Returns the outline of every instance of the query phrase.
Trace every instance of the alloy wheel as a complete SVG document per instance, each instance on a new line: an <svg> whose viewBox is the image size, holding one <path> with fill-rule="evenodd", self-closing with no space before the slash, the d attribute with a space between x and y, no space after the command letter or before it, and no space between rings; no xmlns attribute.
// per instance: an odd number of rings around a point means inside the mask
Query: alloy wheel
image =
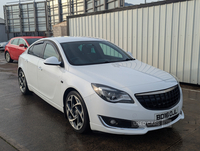
<svg viewBox="0 0 200 151"><path fill-rule="evenodd" d="M74 129L79 130L83 127L84 121L84 114L83 107L80 100L79 99L79 98L74 95L70 95L67 100L66 106L67 112L67 117L71 125Z"/></svg>
<svg viewBox="0 0 200 151"><path fill-rule="evenodd" d="M10 56L8 52L6 54L6 61L9 62L10 62Z"/></svg>
<svg viewBox="0 0 200 151"><path fill-rule="evenodd" d="M26 89L26 81L25 76L22 70L20 70L19 75L18 77L19 81L20 90L24 93Z"/></svg>

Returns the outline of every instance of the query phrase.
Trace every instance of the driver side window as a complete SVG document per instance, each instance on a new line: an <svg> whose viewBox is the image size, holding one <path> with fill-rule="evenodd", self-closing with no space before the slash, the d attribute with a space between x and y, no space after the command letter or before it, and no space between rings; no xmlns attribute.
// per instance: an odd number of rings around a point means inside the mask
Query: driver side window
<svg viewBox="0 0 200 151"><path fill-rule="evenodd" d="M23 39L19 39L18 45L19 43L19 45L22 44L26 45L26 43Z"/></svg>
<svg viewBox="0 0 200 151"><path fill-rule="evenodd" d="M60 62L61 60L58 53L54 48L52 45L47 43L44 51L44 57L42 58L46 59L53 56L56 57Z"/></svg>

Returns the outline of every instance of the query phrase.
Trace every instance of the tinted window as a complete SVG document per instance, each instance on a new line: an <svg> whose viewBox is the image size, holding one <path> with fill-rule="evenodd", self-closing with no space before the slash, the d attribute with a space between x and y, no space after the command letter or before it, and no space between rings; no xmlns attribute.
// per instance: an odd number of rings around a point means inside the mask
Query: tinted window
<svg viewBox="0 0 200 151"><path fill-rule="evenodd" d="M43 44L37 44L33 45L29 50L28 53L38 57L41 57L43 52Z"/></svg>
<svg viewBox="0 0 200 151"><path fill-rule="evenodd" d="M104 63L117 62L123 61L134 60L122 50L116 46L108 42L104 41L88 41L86 42L76 42L62 43L61 46L62 46L66 56L71 64L74 65L87 65Z"/></svg>
<svg viewBox="0 0 200 151"><path fill-rule="evenodd" d="M19 39L18 45L19 43L19 45L22 44L26 45L26 43L23 39Z"/></svg>
<svg viewBox="0 0 200 151"><path fill-rule="evenodd" d="M44 51L44 59L54 56L59 60L61 60L59 58L59 54L58 53L54 48L52 45L48 44L47 44Z"/></svg>
<svg viewBox="0 0 200 151"><path fill-rule="evenodd" d="M26 40L28 43L30 45L36 41L40 39L41 38L32 38L30 39L26 39Z"/></svg>
<svg viewBox="0 0 200 151"><path fill-rule="evenodd" d="M104 55L117 57L122 58L122 55L117 51L111 47L107 45L100 43L101 48L103 51Z"/></svg>
<svg viewBox="0 0 200 151"><path fill-rule="evenodd" d="M11 41L11 44L16 45L18 45L18 39L15 39Z"/></svg>

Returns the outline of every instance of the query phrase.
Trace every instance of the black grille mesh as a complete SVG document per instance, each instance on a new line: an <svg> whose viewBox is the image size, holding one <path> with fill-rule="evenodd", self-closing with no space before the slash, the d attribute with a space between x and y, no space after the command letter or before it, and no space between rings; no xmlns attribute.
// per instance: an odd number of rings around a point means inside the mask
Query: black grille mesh
<svg viewBox="0 0 200 151"><path fill-rule="evenodd" d="M171 90L165 93L155 94L145 95L139 94L135 94L135 96L137 99L141 104L144 108L151 110L162 110L171 108L177 104L178 104L178 103L180 99L180 93L178 85L176 86Z"/></svg>

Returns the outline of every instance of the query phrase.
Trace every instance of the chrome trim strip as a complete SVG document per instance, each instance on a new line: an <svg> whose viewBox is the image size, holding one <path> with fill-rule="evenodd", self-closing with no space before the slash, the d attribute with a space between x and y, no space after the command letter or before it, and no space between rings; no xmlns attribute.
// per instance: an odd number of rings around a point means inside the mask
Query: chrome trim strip
<svg viewBox="0 0 200 151"><path fill-rule="evenodd" d="M153 95L157 94L166 93L173 90L179 86L177 85L168 89L158 91L154 91L150 92L142 93L135 94L135 96L139 96L148 95Z"/></svg>
<svg viewBox="0 0 200 151"><path fill-rule="evenodd" d="M113 127L106 124L100 115L98 115L99 118L102 124L106 127L111 128L118 129L117 127ZM118 128L120 129L122 128Z"/></svg>

